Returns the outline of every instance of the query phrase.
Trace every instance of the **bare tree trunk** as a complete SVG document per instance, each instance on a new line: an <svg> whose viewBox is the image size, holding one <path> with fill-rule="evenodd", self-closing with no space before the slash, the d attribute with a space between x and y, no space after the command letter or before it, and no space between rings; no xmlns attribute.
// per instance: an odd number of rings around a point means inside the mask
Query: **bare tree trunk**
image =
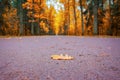
<svg viewBox="0 0 120 80"><path fill-rule="evenodd" d="M94 18L93 27L94 25L93 30L94 35L98 35L98 0L94 0L94 6L93 10Z"/></svg>
<svg viewBox="0 0 120 80"><path fill-rule="evenodd" d="M112 21L111 8L111 0L109 0L109 7L110 19L110 25L108 33L111 35L112 35Z"/></svg>
<svg viewBox="0 0 120 80"><path fill-rule="evenodd" d="M23 35L24 33L23 20L23 13L22 4L22 0L19 0L19 6L18 4L19 9L18 14L19 12L20 24L19 31L19 35Z"/></svg>
<svg viewBox="0 0 120 80"><path fill-rule="evenodd" d="M31 25L31 34L34 35L34 24L32 21ZM33 21L34 19L31 20Z"/></svg>
<svg viewBox="0 0 120 80"><path fill-rule="evenodd" d="M32 8L32 17L31 28L31 34L34 35L34 19L33 14L34 16L33 10L33 6ZM32 0L32 6L34 4L34 0Z"/></svg>

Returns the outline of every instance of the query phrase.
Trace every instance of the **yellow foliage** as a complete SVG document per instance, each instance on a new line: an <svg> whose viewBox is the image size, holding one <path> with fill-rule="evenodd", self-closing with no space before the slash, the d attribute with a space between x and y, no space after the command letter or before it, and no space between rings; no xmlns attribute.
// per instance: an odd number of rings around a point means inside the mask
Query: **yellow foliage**
<svg viewBox="0 0 120 80"><path fill-rule="evenodd" d="M66 54L66 55L61 54L59 55L53 55L52 54L51 59L58 60L73 60L74 58L73 57Z"/></svg>
<svg viewBox="0 0 120 80"><path fill-rule="evenodd" d="M49 31L49 30L45 23L42 21L40 22L40 26L47 34Z"/></svg>
<svg viewBox="0 0 120 80"><path fill-rule="evenodd" d="M63 11L61 9L61 11L56 14L55 13L54 24L54 28L53 28L56 35L60 34L59 33L61 34L65 31L63 30L64 26L63 27L64 23L64 19L65 20Z"/></svg>

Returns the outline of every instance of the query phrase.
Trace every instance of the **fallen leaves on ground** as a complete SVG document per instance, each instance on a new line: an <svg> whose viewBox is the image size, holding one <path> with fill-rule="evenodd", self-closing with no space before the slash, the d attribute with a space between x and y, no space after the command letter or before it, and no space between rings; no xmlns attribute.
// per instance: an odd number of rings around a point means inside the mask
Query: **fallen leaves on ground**
<svg viewBox="0 0 120 80"><path fill-rule="evenodd" d="M58 55L51 55L51 59L58 60L73 60L74 58L73 57L66 54L62 54Z"/></svg>

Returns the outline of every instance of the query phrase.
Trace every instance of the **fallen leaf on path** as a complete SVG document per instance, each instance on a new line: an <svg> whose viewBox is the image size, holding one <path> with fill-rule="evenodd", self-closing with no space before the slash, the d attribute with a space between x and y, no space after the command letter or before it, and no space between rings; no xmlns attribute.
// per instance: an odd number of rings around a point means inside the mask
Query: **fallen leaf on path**
<svg viewBox="0 0 120 80"><path fill-rule="evenodd" d="M52 54L51 59L58 60L73 60L73 57L66 54L66 55L61 54L59 55L53 55Z"/></svg>

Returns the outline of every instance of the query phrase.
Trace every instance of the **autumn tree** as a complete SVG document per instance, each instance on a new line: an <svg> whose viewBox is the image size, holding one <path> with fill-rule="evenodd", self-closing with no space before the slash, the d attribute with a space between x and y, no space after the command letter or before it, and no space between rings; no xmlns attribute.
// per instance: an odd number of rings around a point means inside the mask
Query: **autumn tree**
<svg viewBox="0 0 120 80"><path fill-rule="evenodd" d="M111 23L112 22L112 16L111 16L111 0L108 1L108 0L100 0L100 2L99 2L99 8L98 8L98 33L99 33L99 35L109 35L113 33L111 31L113 31L111 30L112 23ZM100 5L103 4L103 6ZM104 7L103 7L104 6Z"/></svg>
<svg viewBox="0 0 120 80"><path fill-rule="evenodd" d="M44 34L54 34L77 35L93 35L91 34L98 35L111 35L109 34L118 35L119 33L119 9L119 0L0 0L0 34L8 34L13 35L13 33L17 35L19 31L19 35L26 35L30 33L33 35L35 34L39 35L39 34L43 35Z"/></svg>
<svg viewBox="0 0 120 80"><path fill-rule="evenodd" d="M1 28L3 32L4 35L18 35L18 27L19 21L17 15L17 10L15 8L11 7L10 8L6 7L4 13L2 14L3 18L3 26Z"/></svg>
<svg viewBox="0 0 120 80"><path fill-rule="evenodd" d="M113 35L117 35L115 36L120 35L120 22L119 24L120 20L120 6L119 8L120 4L120 0L114 0L112 10L112 18L113 16L112 25L112 29Z"/></svg>
<svg viewBox="0 0 120 80"><path fill-rule="evenodd" d="M81 26L82 30L81 28L82 32L82 35L84 35L84 25L83 12L83 7L85 3L85 0L84 1L80 0L79 0L81 13Z"/></svg>
<svg viewBox="0 0 120 80"><path fill-rule="evenodd" d="M65 33L64 32L64 19L65 21L64 16L64 11L62 9L57 13L55 14L54 23L55 21L54 26L54 31L56 35L61 34Z"/></svg>
<svg viewBox="0 0 120 80"><path fill-rule="evenodd" d="M1 29L4 24L3 18L2 14L4 13L6 7L9 8L10 6L9 0L0 0L0 34L4 33L3 32L2 29Z"/></svg>
<svg viewBox="0 0 120 80"><path fill-rule="evenodd" d="M45 19L46 17L46 15L44 15L45 10L46 6L46 0L27 0L27 3L26 1L23 5L22 3L23 8L28 10L28 15L30 19L29 21L31 24L31 34L34 34L35 28L37 26L34 26L37 21L39 25L43 18ZM38 26L37 30L40 30ZM39 31L37 31L37 34L39 34Z"/></svg>
<svg viewBox="0 0 120 80"><path fill-rule="evenodd" d="M98 35L98 4L99 6L98 0L93 0L94 5L93 8L94 19L94 23L92 24L94 24L93 31L94 35Z"/></svg>
<svg viewBox="0 0 120 80"><path fill-rule="evenodd" d="M88 2L87 7L85 13L86 15L87 13L87 17L85 19L86 25L85 23L86 28L85 26L86 30L85 28L85 34L91 34L98 35L99 31L98 33L98 14L99 4L100 0L87 0L87 4Z"/></svg>
<svg viewBox="0 0 120 80"><path fill-rule="evenodd" d="M83 19L84 23L83 21L84 25L84 28L81 29L84 29L84 35L87 35L93 32L92 30L93 28L93 2L91 0L87 0L86 2L84 14L83 18L84 20ZM88 3L88 4L87 5L87 3ZM81 5L82 5L82 4L81 3Z"/></svg>
<svg viewBox="0 0 120 80"><path fill-rule="evenodd" d="M76 0L73 0L73 4L74 14L75 26L75 35L79 35L77 33L77 23L76 10L77 10L76 7Z"/></svg>
<svg viewBox="0 0 120 80"><path fill-rule="evenodd" d="M17 14L17 9L13 7L10 0L2 0L1 2L0 0L0 5L1 3L0 8L1 8L0 13L0 31L1 33L0 34L5 35L18 35L18 28L19 22Z"/></svg>
<svg viewBox="0 0 120 80"><path fill-rule="evenodd" d="M64 26L64 34L67 35L69 31L70 21L70 0L60 0L60 4L61 2L64 6L64 10L65 8L64 13L64 19L65 17Z"/></svg>
<svg viewBox="0 0 120 80"><path fill-rule="evenodd" d="M79 9L77 9L76 12L76 16L77 20L76 18L77 24L77 28L76 32L77 30L76 35L82 35L82 27L81 29L82 25L81 27L82 22L81 19L81 14L80 16L81 13Z"/></svg>
<svg viewBox="0 0 120 80"><path fill-rule="evenodd" d="M50 5L49 9L47 10L46 14L47 12L46 16L47 14L47 18L49 23L49 34L54 34L54 27L55 19L54 21L55 17L56 11L53 5Z"/></svg>

